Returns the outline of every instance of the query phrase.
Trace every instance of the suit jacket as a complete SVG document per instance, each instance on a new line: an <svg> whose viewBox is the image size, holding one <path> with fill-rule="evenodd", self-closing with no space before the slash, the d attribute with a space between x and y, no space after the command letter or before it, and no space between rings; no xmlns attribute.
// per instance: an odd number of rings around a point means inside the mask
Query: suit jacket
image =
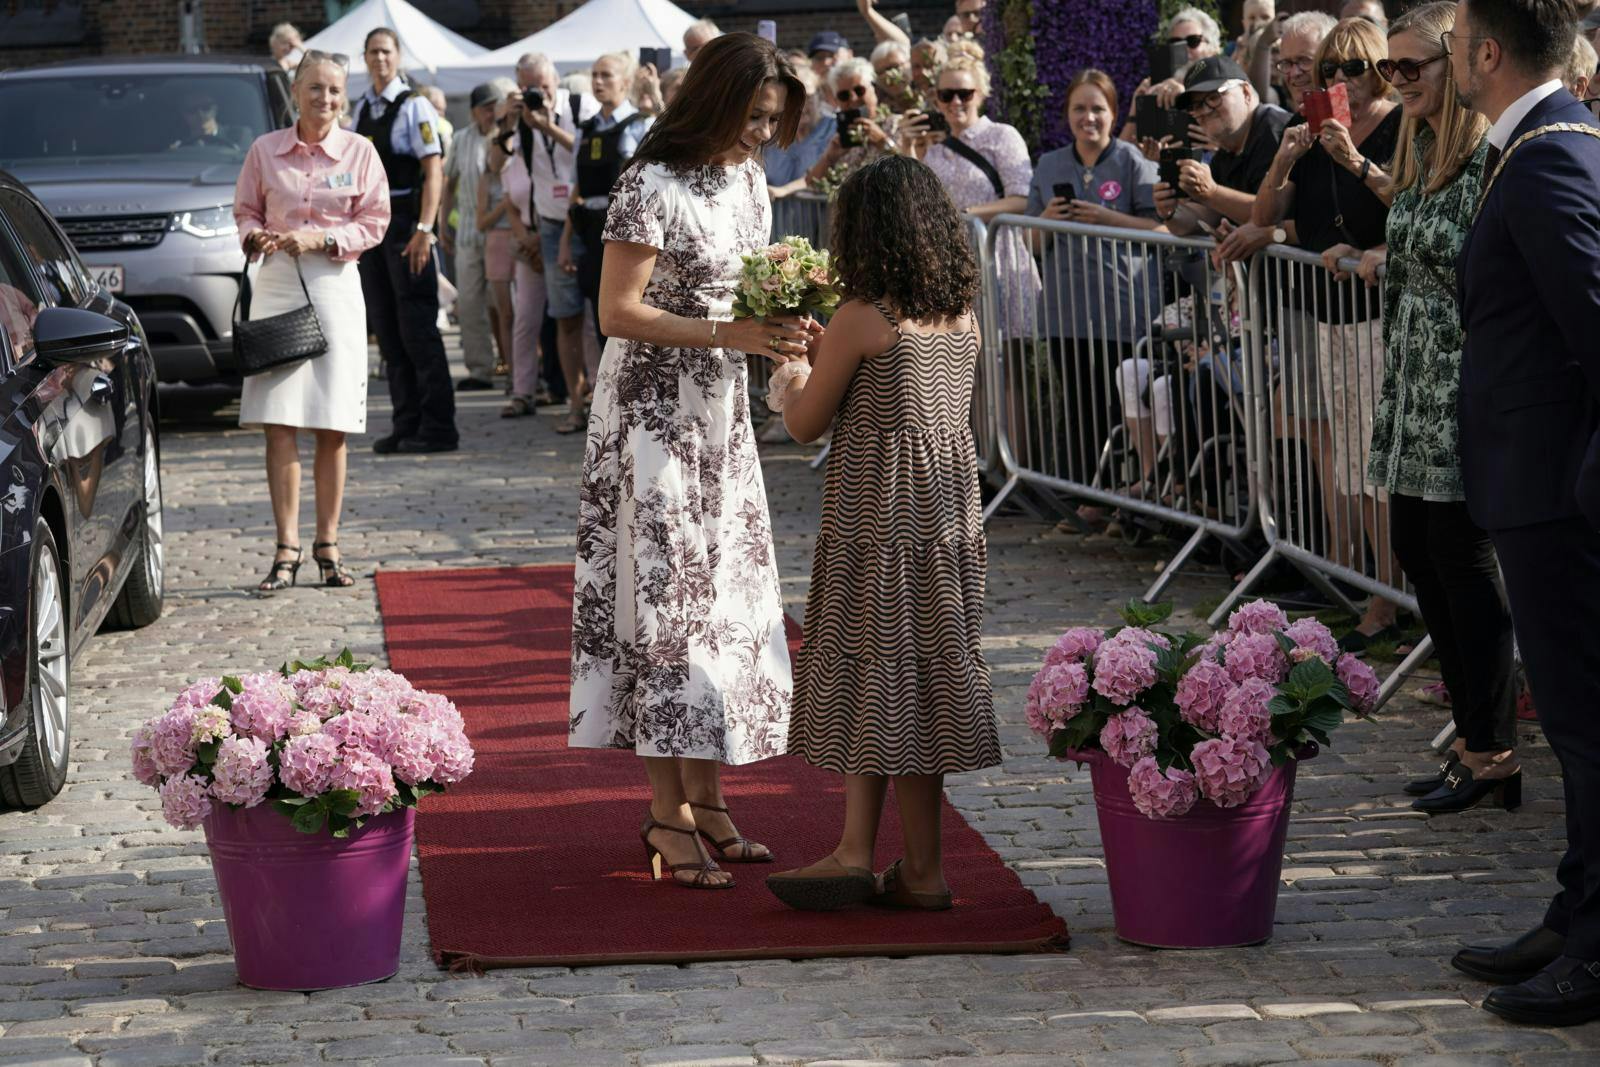
<svg viewBox="0 0 1600 1067"><path fill-rule="evenodd" d="M1457 266L1458 298L1465 335L1459 398L1459 439L1466 499L1472 519L1483 529L1504 529L1584 515L1600 529L1600 137L1558 131L1527 142L1513 154L1488 195L1464 243ZM1559 122L1595 125L1589 111L1564 89L1541 101L1519 125L1507 147L1532 128Z"/></svg>

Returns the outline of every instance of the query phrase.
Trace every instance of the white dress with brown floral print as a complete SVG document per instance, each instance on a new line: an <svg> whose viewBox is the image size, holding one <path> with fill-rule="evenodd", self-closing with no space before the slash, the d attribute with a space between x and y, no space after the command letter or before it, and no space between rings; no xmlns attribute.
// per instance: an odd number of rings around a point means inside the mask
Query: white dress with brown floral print
<svg viewBox="0 0 1600 1067"><path fill-rule="evenodd" d="M594 392L581 485L575 584L569 746L631 749L641 755L701 758L739 765L786 752L792 682L767 501L749 413L746 356L727 349L673 348L611 338L605 347ZM763 170L753 162L673 171L654 163L628 169L613 190L604 239L646 245L660 250L642 299L648 305L687 317L728 320L742 256L768 244L770 210Z"/></svg>

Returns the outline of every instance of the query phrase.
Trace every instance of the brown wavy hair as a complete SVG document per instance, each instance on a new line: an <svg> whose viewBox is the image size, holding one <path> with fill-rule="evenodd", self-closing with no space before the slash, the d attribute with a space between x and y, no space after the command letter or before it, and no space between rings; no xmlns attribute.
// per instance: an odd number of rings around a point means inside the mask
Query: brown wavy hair
<svg viewBox="0 0 1600 1067"><path fill-rule="evenodd" d="M891 155L863 165L843 182L834 205L830 245L843 294L848 298L885 301L903 317L920 321L939 316L958 317L971 309L979 287L978 268L963 221L936 175L923 163L905 156Z"/></svg>
<svg viewBox="0 0 1600 1067"><path fill-rule="evenodd" d="M794 73L790 60L767 40L749 33L728 33L702 46L672 102L653 123L633 156L630 167L656 162L674 169L701 166L735 146L745 128L754 100L767 83L777 81L788 91L775 140L783 148L794 141L807 98L807 89Z"/></svg>

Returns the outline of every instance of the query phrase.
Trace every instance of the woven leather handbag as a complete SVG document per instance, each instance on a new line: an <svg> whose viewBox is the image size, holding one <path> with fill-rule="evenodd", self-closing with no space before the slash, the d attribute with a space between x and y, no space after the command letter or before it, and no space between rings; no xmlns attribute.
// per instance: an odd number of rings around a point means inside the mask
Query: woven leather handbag
<svg viewBox="0 0 1600 1067"><path fill-rule="evenodd" d="M239 296L234 309L232 335L235 362L240 374L246 376L256 375L324 354L329 347L309 294L298 258L295 267L306 301L305 305L280 314L252 320L250 316L252 289L247 265L241 277Z"/></svg>

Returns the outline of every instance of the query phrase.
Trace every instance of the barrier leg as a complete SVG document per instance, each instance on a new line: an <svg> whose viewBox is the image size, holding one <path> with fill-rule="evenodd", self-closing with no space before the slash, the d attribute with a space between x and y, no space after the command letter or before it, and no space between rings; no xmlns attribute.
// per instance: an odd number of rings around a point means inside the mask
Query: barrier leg
<svg viewBox="0 0 1600 1067"><path fill-rule="evenodd" d="M986 526L992 517L1020 483L1019 475L1012 474L985 508L981 517L982 524Z"/></svg>
<svg viewBox="0 0 1600 1067"><path fill-rule="evenodd" d="M1421 663L1425 662L1433 653L1433 643L1430 636L1424 635L1414 648L1384 681L1380 689L1374 711L1382 708ZM1451 732L1453 738L1454 727L1452 722Z"/></svg>
<svg viewBox="0 0 1600 1067"><path fill-rule="evenodd" d="M831 448L831 442L822 448L819 452L809 463L811 469L818 470L824 467L827 461Z"/></svg>
<svg viewBox="0 0 1600 1067"><path fill-rule="evenodd" d="M1457 732L1453 720L1447 722L1441 730L1432 741L1432 748L1437 753L1442 754L1453 745Z"/></svg>
<svg viewBox="0 0 1600 1067"><path fill-rule="evenodd" d="M1148 604L1154 604L1182 566L1186 564L1191 556L1198 548L1208 534L1203 528L1196 528L1186 542L1165 566L1156 580L1144 594L1142 600Z"/></svg>

